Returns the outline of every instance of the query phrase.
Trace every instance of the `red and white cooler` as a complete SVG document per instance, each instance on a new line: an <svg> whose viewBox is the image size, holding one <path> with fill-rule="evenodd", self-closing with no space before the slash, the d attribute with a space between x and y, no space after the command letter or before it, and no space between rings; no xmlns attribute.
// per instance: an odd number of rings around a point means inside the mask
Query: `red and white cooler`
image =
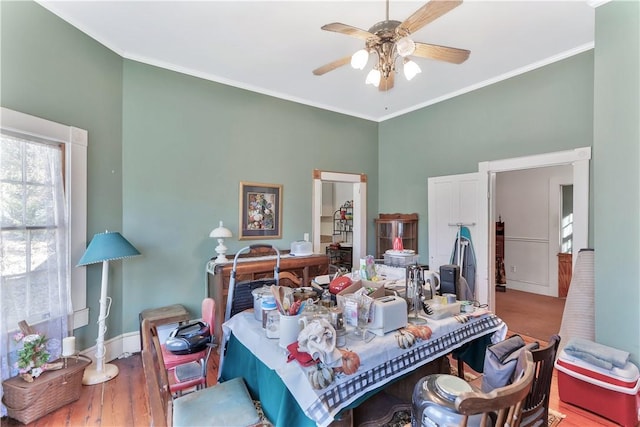
<svg viewBox="0 0 640 427"><path fill-rule="evenodd" d="M626 427L634 427L638 425L640 420L640 372L637 366L628 361L624 368L603 369L577 358L570 356L562 350L555 363L555 367L558 372L558 386L560 400L593 412Z"/></svg>

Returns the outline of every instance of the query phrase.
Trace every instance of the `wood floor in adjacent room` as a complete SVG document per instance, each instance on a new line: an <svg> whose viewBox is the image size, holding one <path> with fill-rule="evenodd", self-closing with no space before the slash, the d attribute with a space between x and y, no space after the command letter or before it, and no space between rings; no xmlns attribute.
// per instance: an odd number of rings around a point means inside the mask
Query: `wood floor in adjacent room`
<svg viewBox="0 0 640 427"><path fill-rule="evenodd" d="M520 334L547 341L550 336L559 332L566 299L535 294L511 289L508 289L504 292L496 292L496 314L504 320L510 330L516 331Z"/></svg>
<svg viewBox="0 0 640 427"><path fill-rule="evenodd" d="M80 399L28 425L29 427L88 426L110 427L149 426L150 422L144 377L140 355L135 354L127 358L113 361L120 369L120 374L114 379L106 383L90 386L83 386ZM537 304L532 302L538 297L522 292L507 290L505 294L497 295L499 300L497 312L510 308L505 301L514 298L518 308L515 314L503 311L509 330L509 335L519 333L527 340L546 341L551 334L558 332L560 323L554 324L549 319L557 318L557 307L551 308L553 304ZM589 412L560 401L557 386L557 372L554 372L550 401L550 408L566 415L559 427L582 427L599 426L612 427L617 425ZM217 357L213 357L209 376L211 386L217 376ZM2 418L2 427L23 426L16 421ZM531 321L541 324L534 329L528 329ZM544 338L527 336L526 330Z"/></svg>

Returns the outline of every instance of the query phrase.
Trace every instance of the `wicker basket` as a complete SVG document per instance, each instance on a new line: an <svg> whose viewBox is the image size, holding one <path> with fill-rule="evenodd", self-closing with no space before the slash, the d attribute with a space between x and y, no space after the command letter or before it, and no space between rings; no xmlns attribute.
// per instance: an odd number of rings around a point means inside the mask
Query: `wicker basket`
<svg viewBox="0 0 640 427"><path fill-rule="evenodd" d="M82 386L82 379L85 367L91 363L91 359L81 355L76 358L68 358L66 368L50 371L46 371L32 382L27 382L19 377L10 378L2 383L3 389L2 403L7 407L8 416L19 421L24 424L28 424L63 406L79 399Z"/></svg>

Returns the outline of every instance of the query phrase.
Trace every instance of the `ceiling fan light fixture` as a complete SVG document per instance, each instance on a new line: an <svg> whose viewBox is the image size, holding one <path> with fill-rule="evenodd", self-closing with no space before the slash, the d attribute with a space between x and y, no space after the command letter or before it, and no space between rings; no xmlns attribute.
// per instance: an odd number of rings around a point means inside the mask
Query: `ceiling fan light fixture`
<svg viewBox="0 0 640 427"><path fill-rule="evenodd" d="M366 84L370 84L376 87L378 87L380 83L381 74L379 70L374 68L368 74L365 82Z"/></svg>
<svg viewBox="0 0 640 427"><path fill-rule="evenodd" d="M369 57L369 52L365 49L361 49L354 53L351 58L351 66L355 69L363 70L366 65L368 61Z"/></svg>
<svg viewBox="0 0 640 427"><path fill-rule="evenodd" d="M399 55L403 57L406 57L413 54L415 50L415 42L408 37L405 36L396 41L396 50Z"/></svg>
<svg viewBox="0 0 640 427"><path fill-rule="evenodd" d="M417 74L421 73L421 70L417 63L405 57L403 69L404 73L404 74L407 80L412 80Z"/></svg>

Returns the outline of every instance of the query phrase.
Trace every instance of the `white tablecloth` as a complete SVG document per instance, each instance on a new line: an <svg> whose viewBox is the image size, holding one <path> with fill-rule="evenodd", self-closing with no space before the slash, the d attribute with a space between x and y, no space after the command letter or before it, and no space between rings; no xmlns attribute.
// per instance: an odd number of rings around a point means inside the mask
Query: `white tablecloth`
<svg viewBox="0 0 640 427"><path fill-rule="evenodd" d="M302 367L295 361L287 363L287 351L279 346L277 339L269 339L251 311L247 311L236 315L223 325L224 341L228 340L231 333L261 361L277 373L305 413L321 427L327 426L341 410L368 392L374 390L407 373L477 338L493 332L493 342L503 341L507 332L507 325L492 313L472 319L467 323L462 324L452 317L435 321L429 320L428 325L433 331L432 337L425 341L419 341L410 349L401 349L397 344L394 331L382 336L377 336L371 341L365 344L361 339L348 337L346 349L356 352L360 356L361 364L357 372L352 375L339 374L330 386L321 390L313 389L307 378L306 371L316 367L306 368ZM221 355L221 371L225 355Z"/></svg>

